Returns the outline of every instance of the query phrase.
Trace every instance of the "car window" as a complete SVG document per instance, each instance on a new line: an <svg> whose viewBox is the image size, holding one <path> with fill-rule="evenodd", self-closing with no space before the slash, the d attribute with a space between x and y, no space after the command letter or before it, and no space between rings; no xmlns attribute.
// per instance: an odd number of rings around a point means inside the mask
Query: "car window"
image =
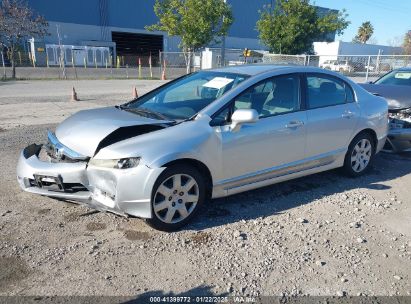
<svg viewBox="0 0 411 304"><path fill-rule="evenodd" d="M202 99L202 96L209 95L209 99L210 98L217 95L219 90L211 88L204 89L203 85L209 80L205 79L196 79L185 85L183 85L167 92L164 95L164 103L168 103L177 102L181 101L183 95L185 100L195 100Z"/></svg>
<svg viewBox="0 0 411 304"><path fill-rule="evenodd" d="M193 116L214 101L249 77L248 75L244 75L233 73L206 71L200 71L186 76L171 82L140 97L122 106L122 109L128 111L151 118L158 119L183 120Z"/></svg>
<svg viewBox="0 0 411 304"><path fill-rule="evenodd" d="M223 125L231 122L230 115L232 111L232 106L231 108L230 106L225 108L214 116L214 117L210 123L211 126L221 126Z"/></svg>
<svg viewBox="0 0 411 304"><path fill-rule="evenodd" d="M261 118L278 114L296 111L300 109L299 86L299 77L296 75L285 75L271 78L261 82L256 85L251 87L235 98L233 111L240 109L255 109Z"/></svg>
<svg viewBox="0 0 411 304"><path fill-rule="evenodd" d="M348 84L344 83L345 87L346 97L346 102L348 103L355 102L355 99L354 94L352 89Z"/></svg>
<svg viewBox="0 0 411 304"><path fill-rule="evenodd" d="M382 77L375 82L376 84L393 85L402 85L411 86L411 71L393 71Z"/></svg>
<svg viewBox="0 0 411 304"><path fill-rule="evenodd" d="M342 81L335 78L324 75L307 75L307 102L310 109L318 108L335 105L343 104L347 102L354 102L354 97L351 88Z"/></svg>

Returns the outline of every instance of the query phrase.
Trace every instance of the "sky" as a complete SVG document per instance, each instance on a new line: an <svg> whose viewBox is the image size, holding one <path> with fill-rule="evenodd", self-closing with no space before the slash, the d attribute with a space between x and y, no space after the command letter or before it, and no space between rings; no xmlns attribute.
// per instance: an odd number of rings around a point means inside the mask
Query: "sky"
<svg viewBox="0 0 411 304"><path fill-rule="evenodd" d="M401 44L405 33L411 29L411 0L313 0L314 5L340 10L345 8L349 16L347 18L351 23L342 36L337 36L335 40L350 41L356 34L359 26L366 21L370 21L374 27L374 34L371 40L383 45L390 45L393 41L397 44Z"/></svg>

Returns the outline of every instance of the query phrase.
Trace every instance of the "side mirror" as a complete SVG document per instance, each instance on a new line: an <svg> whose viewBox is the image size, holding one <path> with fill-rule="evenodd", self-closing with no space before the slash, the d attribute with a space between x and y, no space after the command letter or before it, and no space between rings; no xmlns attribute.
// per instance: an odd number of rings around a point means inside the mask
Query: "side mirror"
<svg viewBox="0 0 411 304"><path fill-rule="evenodd" d="M232 132L236 132L240 130L242 124L247 123L254 123L258 121L259 117L259 115L257 111L253 109L237 109L233 114L231 118L232 123L231 124L230 128Z"/></svg>

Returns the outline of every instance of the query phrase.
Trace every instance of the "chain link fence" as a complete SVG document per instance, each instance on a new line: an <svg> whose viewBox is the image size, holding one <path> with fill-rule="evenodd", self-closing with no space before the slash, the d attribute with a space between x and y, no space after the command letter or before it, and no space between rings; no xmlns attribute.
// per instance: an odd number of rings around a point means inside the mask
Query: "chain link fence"
<svg viewBox="0 0 411 304"><path fill-rule="evenodd" d="M307 56L303 55L294 55L274 54L264 54L262 60L263 63L267 63L281 65L306 65L307 63Z"/></svg>
<svg viewBox="0 0 411 304"><path fill-rule="evenodd" d="M31 67L36 64L33 61L32 56L30 52L18 51L14 53L14 61L16 66L25 67ZM0 63L3 67L3 61L4 59L5 66L11 66L11 62L10 58L12 57L10 52L8 51L4 51L3 54L0 59Z"/></svg>
<svg viewBox="0 0 411 304"><path fill-rule="evenodd" d="M174 79L184 75L188 73L200 70L202 67L202 53L200 52L189 53L179 52L159 52L160 63L160 67L161 75L168 79Z"/></svg>
<svg viewBox="0 0 411 304"><path fill-rule="evenodd" d="M76 60L74 55L66 51L62 56L58 53L57 55L49 52L44 53L45 58L42 63L36 62L31 55L31 53L16 52L14 58L15 70L17 79L125 79L129 78L140 79L160 79L162 74L161 63L160 65L159 54L155 56L117 56L115 59L111 56L106 56L106 60L99 62L86 58L84 60ZM0 58L0 70L1 68L0 78L12 78L11 55L5 52Z"/></svg>
<svg viewBox="0 0 411 304"><path fill-rule="evenodd" d="M263 57L263 63L280 64L293 64L317 67L341 73L357 82L363 82L374 81L391 70L403 67L411 66L411 55L328 55L283 55L265 54Z"/></svg>
<svg viewBox="0 0 411 304"><path fill-rule="evenodd" d="M295 55L271 54L260 51L251 51L247 54L241 49L228 49L222 54L221 49L210 49L212 55L211 66L203 66L203 52L191 53L189 68L187 68L189 57L185 52L162 52L148 56L119 56L112 58L111 54L103 64L93 64L86 60L84 64L75 61L73 56L69 56L52 63L53 58L48 58L48 52L45 52L46 59L43 65L36 62L30 52L16 52L14 58L16 69L16 78L21 79L122 79L130 78L137 79L173 79L203 68L212 68L237 65L262 63L284 65L298 65L318 67L342 73L357 82L363 82L374 81L389 71L403 67L411 66L411 55ZM2 78L10 78L12 74L11 61L11 54L5 52L0 58L0 65Z"/></svg>

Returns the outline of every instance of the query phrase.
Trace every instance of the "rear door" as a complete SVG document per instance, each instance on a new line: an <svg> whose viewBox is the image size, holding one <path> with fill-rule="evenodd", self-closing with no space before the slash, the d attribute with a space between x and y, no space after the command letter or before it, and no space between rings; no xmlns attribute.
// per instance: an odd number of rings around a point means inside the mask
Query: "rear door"
<svg viewBox="0 0 411 304"><path fill-rule="evenodd" d="M354 99L352 88L345 82L339 78L320 73L314 73L310 74L306 74L306 85L307 121L307 134L306 157L320 157L326 154L335 155L342 152L348 148L349 142L357 123L359 115L359 108Z"/></svg>

